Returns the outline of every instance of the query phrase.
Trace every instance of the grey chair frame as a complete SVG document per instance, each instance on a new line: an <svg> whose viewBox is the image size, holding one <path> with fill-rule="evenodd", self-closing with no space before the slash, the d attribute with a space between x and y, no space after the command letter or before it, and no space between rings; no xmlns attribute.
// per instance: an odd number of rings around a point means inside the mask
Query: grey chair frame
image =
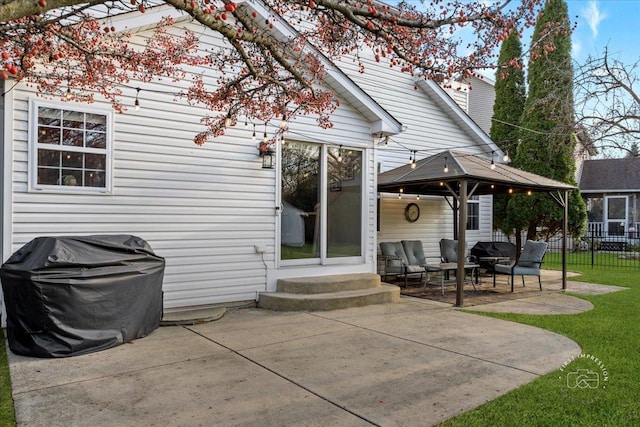
<svg viewBox="0 0 640 427"><path fill-rule="evenodd" d="M519 275L522 277L523 287L525 287L525 281L524 276L537 276L540 290L542 291L541 274L541 269L548 246L547 242L534 241L528 240L525 244L519 259L513 264L508 266L497 264L494 266L493 277L493 286L496 287L496 274L503 274L510 275L511 279L511 292L514 292L514 276ZM536 254L536 250L540 252L539 256L530 256Z"/></svg>

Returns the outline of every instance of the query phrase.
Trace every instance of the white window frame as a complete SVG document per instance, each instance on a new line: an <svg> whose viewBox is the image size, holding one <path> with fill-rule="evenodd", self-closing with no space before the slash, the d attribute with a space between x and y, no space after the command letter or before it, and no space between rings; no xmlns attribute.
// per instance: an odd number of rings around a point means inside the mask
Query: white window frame
<svg viewBox="0 0 640 427"><path fill-rule="evenodd" d="M28 185L29 191L60 193L112 194L112 183L113 133L114 114L112 109L81 105L76 103L55 102L36 99L29 99L29 111L28 142L29 152ZM51 149L51 144L39 144L37 139L38 131L38 111L39 107L102 115L106 117L106 148L102 149L79 147L64 147L66 151L75 151L85 153L106 153L105 166L105 187L91 187L42 184L38 183L38 148Z"/></svg>
<svg viewBox="0 0 640 427"><path fill-rule="evenodd" d="M467 232L468 231L479 231L480 229L481 210L480 207L480 198L478 195L474 195L470 197L469 197L467 201L467 205L468 207L473 204L476 206L477 212L477 228L468 228L470 216L468 216L466 227ZM470 209L468 208L467 212L470 212Z"/></svg>

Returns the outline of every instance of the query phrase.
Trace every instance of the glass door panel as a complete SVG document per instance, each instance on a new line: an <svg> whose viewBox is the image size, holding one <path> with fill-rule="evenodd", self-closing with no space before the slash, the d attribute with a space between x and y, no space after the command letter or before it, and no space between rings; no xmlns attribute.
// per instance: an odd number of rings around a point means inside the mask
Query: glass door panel
<svg viewBox="0 0 640 427"><path fill-rule="evenodd" d="M361 256L362 227L362 152L343 148L329 147L327 155L327 173L328 177L327 188L327 258L355 256Z"/></svg>
<svg viewBox="0 0 640 427"><path fill-rule="evenodd" d="M287 141L282 148L282 202L281 225L281 259L319 258L321 232L320 227L321 167L321 146L314 144L291 142Z"/></svg>
<svg viewBox="0 0 640 427"><path fill-rule="evenodd" d="M624 235L627 222L627 196L610 196L606 198L607 202L607 231L610 236L619 236Z"/></svg>

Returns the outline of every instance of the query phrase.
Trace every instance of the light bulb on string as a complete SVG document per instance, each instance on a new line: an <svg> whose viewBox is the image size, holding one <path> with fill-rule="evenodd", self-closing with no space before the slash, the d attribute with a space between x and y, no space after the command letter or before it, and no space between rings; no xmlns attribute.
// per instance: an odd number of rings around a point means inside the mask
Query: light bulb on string
<svg viewBox="0 0 640 427"><path fill-rule="evenodd" d="M494 161L494 157L495 153L496 152L492 151L492 155L490 169L493 170L496 168L495 162Z"/></svg>
<svg viewBox="0 0 640 427"><path fill-rule="evenodd" d="M340 145L339 150L338 159L337 157L338 162L342 162L343 161L342 152L342 145Z"/></svg>
<svg viewBox="0 0 640 427"><path fill-rule="evenodd" d="M264 128L263 142L266 143L267 143L268 139L267 130L267 124L265 121Z"/></svg>
<svg viewBox="0 0 640 427"><path fill-rule="evenodd" d="M253 129L252 140L255 141L256 139L256 127L254 123L253 125Z"/></svg>
<svg viewBox="0 0 640 427"><path fill-rule="evenodd" d="M507 163L508 162L510 161L509 154L508 156L508 151L505 151L504 155L503 156L503 162Z"/></svg>
<svg viewBox="0 0 640 427"><path fill-rule="evenodd" d="M443 171L444 173L448 173L449 170L447 162L448 158L446 157L445 156L445 161Z"/></svg>

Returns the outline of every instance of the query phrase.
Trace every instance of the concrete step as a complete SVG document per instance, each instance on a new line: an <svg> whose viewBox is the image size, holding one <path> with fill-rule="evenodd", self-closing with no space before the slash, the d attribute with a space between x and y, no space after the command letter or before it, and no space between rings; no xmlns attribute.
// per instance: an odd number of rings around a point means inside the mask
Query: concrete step
<svg viewBox="0 0 640 427"><path fill-rule="evenodd" d="M353 274L332 275L279 279L276 288L276 292L264 292L259 295L258 307L280 311L322 311L375 304L394 302L398 301L400 297L400 289L395 286L381 283L380 276L373 273L359 273Z"/></svg>
<svg viewBox="0 0 640 427"><path fill-rule="evenodd" d="M317 294L374 288L381 287L381 280L379 275L372 273L358 273L356 274L348 274L306 277L279 279L277 283L277 292L297 294Z"/></svg>

